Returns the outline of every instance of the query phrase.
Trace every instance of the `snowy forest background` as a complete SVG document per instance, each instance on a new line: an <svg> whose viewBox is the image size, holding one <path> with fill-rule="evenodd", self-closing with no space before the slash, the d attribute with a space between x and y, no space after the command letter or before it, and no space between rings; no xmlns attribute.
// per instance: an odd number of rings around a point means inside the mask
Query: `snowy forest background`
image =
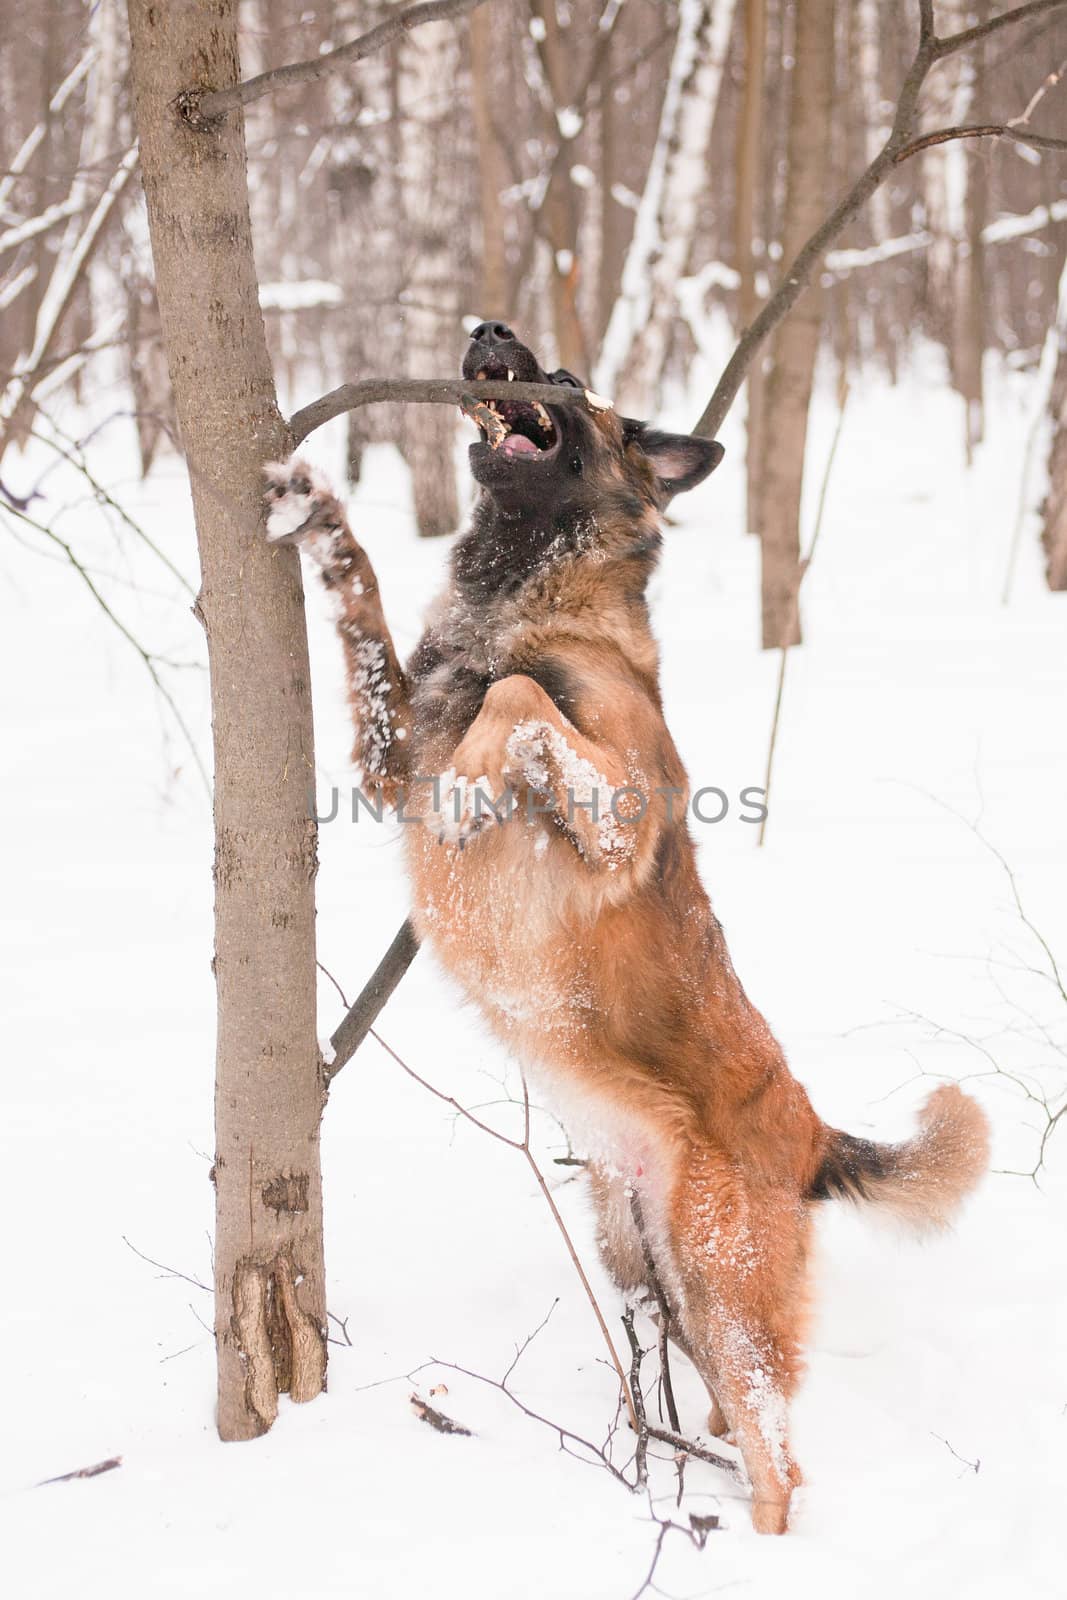
<svg viewBox="0 0 1067 1600"><path fill-rule="evenodd" d="M904 1133L929 1073L969 1079L995 1121L996 1172L954 1236L919 1248L838 1211L823 1219L818 1317L796 1432L809 1473L795 1538L769 1550L713 1468L654 1455L648 1495L633 1497L559 1426L626 1462L611 1376L543 1203L521 1162L421 1091L373 1041L345 1071L324 1124L331 1391L243 1451L219 1446L212 1421L210 721L192 520L162 341L134 134L126 8L112 0L0 3L0 591L9 664L3 685L9 1050L3 1144L18 1209L3 1312L12 1429L0 1513L20 1593L218 1591L245 1583L266 1594L557 1593L626 1600L650 1578L668 1593L823 1591L828 1578L859 1592L1055 1593L1064 1432L1064 1183L1056 1120L1066 1101L1067 644L1067 152L1067 5L1043 5L936 66L921 94L921 130L992 125L1002 134L938 144L901 164L833 242L787 328L807 327L809 354L769 342L721 431L727 463L675 516L654 597L669 720L693 776L730 794L763 783L779 704L767 839L731 816L700 835L702 868L740 969L824 1117L878 1138ZM914 0L811 0L808 37L821 45L822 87L796 100L798 5L768 0L493 0L335 72L247 107L248 171L260 295L283 411L358 377L454 375L472 320L505 317L549 365L566 364L632 412L691 428L738 340L781 281L785 262L883 145L917 41ZM352 519L377 568L399 645L410 646L468 502L464 425L452 408L371 406L335 418L306 447L352 494ZM319 958L352 999L407 910L392 832L339 825L320 830ZM390 1047L449 1095L514 1132L515 1075L422 955L380 1023ZM330 51L396 8L263 0L240 7L242 75ZM320 595L309 593L320 793L351 782L340 666ZM604 1304L618 1316L559 1124L537 1112L534 1145ZM938 33L980 28L1006 7L937 0ZM474 1439L438 1435L411 1414L412 1392L472 1428ZM679 1357L676 1383L695 1432L699 1388ZM95 1479L35 1487L64 1472L122 1459ZM535 1420L498 1386L517 1348L539 1328L508 1384ZM800 388L774 384L774 361L799 363ZM344 1008L323 976L324 1035Z"/></svg>

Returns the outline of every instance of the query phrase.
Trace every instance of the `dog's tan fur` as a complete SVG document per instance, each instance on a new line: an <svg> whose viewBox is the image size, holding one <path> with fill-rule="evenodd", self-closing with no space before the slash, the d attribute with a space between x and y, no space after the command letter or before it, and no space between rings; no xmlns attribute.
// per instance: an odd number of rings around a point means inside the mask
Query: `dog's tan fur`
<svg viewBox="0 0 1067 1600"><path fill-rule="evenodd" d="M391 790L415 773L457 772L497 796L510 784L521 806L531 789L557 812L482 827L462 849L426 785L406 798L408 812L422 806L426 826L404 829L417 931L552 1100L592 1159L592 1187L603 1257L623 1290L644 1285L645 1269L628 1196L636 1188L680 1343L708 1385L712 1432L733 1431L752 1482L755 1527L782 1532L799 1475L787 1442L787 1406L801 1370L813 1197L834 1191L879 1199L922 1222L942 1222L986 1167L987 1135L983 1113L954 1086L939 1089L926 1106L919 1138L902 1148L871 1146L824 1126L737 978L700 878L686 824L687 777L661 712L657 650L643 598L662 500L649 465L609 411L594 418L596 536L532 575L517 591L472 610L453 585L430 620L433 649L422 672L399 670L373 582L336 502L323 490L310 529L331 548L325 575L339 601L341 637L382 642L392 713L410 736L390 746L374 777ZM606 828L567 800L577 781L581 799L597 786L634 788L649 800L643 815ZM458 704L442 663L459 659L491 681L476 705ZM547 663L568 688L567 715L532 674ZM362 574L359 594L345 575Z"/></svg>

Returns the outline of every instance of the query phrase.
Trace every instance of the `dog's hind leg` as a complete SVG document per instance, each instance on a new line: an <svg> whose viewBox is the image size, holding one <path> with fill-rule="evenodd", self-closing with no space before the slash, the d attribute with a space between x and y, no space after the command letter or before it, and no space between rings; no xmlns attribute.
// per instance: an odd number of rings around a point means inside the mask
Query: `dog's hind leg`
<svg viewBox="0 0 1067 1600"><path fill-rule="evenodd" d="M671 1245L681 1285L685 1348L704 1379L713 1402L709 1424L716 1433L726 1423L740 1448L753 1489L752 1519L757 1532L780 1533L786 1530L791 1494L801 1477L789 1451L787 1408L801 1368L799 1337L806 1301L804 1292L808 1223L804 1205L783 1192L752 1194L740 1183L730 1163L713 1152L694 1150L679 1177L670 1208Z"/></svg>
<svg viewBox="0 0 1067 1600"><path fill-rule="evenodd" d="M411 718L408 680L399 662L383 612L377 580L367 555L354 538L341 504L318 472L297 458L267 467L268 539L273 543L298 543L317 564L324 586L335 599L335 621L344 649L348 689L356 732L353 759L361 769L366 784L382 792L391 804L407 773Z"/></svg>

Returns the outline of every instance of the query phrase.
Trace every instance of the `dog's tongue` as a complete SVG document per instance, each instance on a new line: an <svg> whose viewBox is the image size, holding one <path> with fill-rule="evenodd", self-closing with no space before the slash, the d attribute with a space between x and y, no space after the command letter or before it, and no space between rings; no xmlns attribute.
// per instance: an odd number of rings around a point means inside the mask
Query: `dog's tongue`
<svg viewBox="0 0 1067 1600"><path fill-rule="evenodd" d="M533 455L538 453L537 446L529 439L519 433L511 433L506 437L501 446L501 452L508 456Z"/></svg>

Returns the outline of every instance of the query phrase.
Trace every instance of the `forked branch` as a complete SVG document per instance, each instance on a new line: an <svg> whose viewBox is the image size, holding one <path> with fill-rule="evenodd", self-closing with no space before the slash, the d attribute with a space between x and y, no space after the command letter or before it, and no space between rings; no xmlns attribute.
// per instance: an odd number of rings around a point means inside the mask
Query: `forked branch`
<svg viewBox="0 0 1067 1600"><path fill-rule="evenodd" d="M316 81L341 68L357 62L389 45L419 26L464 15L484 4L487 0L420 0L420 2L392 14L371 30L337 49L311 59L272 69L226 89L213 91L191 88L179 96L179 110L190 127L199 132L205 131L214 120L277 90Z"/></svg>
<svg viewBox="0 0 1067 1600"><path fill-rule="evenodd" d="M1004 137L1036 147L1057 150L1067 149L1066 141L1024 131L1019 122L939 129L917 137L915 129L920 94L929 72L937 63L1009 26L1067 6L1067 0L1034 0L977 26L943 38L935 36L932 0L920 0L919 43L899 95L893 125L881 150L817 230L811 235L784 273L779 286L740 339L693 431L703 437L714 437L738 393L756 353L800 297L827 249L899 164L924 149L960 138Z"/></svg>

